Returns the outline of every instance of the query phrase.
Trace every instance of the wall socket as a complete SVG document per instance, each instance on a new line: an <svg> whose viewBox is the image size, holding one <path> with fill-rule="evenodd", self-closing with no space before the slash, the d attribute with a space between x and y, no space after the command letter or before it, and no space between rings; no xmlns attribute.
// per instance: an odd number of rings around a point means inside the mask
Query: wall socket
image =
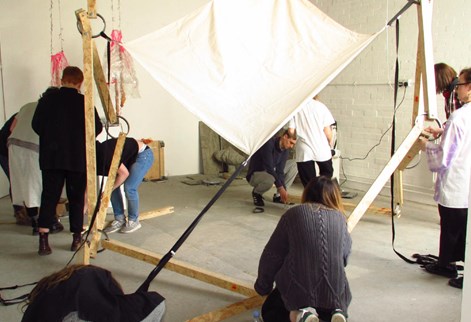
<svg viewBox="0 0 471 322"><path fill-rule="evenodd" d="M414 82L410 79L406 80L403 80L398 82L398 86L401 87L408 87L412 85L413 83Z"/></svg>

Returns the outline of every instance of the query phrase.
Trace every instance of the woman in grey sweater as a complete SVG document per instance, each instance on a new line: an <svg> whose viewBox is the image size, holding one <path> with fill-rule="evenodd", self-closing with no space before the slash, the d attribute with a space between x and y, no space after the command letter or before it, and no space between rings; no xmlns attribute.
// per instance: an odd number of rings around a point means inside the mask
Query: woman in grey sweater
<svg viewBox="0 0 471 322"><path fill-rule="evenodd" d="M351 250L351 238L348 231L342 204L340 191L337 182L322 176L311 180L304 190L302 198L302 204L291 208L282 216L276 228L261 255L255 289L261 295L268 295L262 309L262 315L265 322L280 321L303 322L311 321L328 320L337 322L346 321L347 309L351 299L351 293L344 268ZM272 289L275 282L277 287Z"/></svg>

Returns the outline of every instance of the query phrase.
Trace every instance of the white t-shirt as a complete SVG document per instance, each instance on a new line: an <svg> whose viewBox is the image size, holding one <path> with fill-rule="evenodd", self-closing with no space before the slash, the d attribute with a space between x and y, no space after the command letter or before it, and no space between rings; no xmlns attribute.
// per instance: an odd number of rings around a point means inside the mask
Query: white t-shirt
<svg viewBox="0 0 471 322"><path fill-rule="evenodd" d="M307 102L302 108L290 121L288 127L296 129L298 139L296 145L296 161L299 162L312 161L310 160L322 162L332 159L331 148L324 132L324 128L332 125L335 121L332 115L326 106L322 103L314 99Z"/></svg>

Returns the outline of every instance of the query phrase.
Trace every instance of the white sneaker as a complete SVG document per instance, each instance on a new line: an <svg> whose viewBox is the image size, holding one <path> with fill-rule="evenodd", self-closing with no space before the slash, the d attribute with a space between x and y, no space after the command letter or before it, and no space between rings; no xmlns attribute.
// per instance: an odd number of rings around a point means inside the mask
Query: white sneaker
<svg viewBox="0 0 471 322"><path fill-rule="evenodd" d="M123 227L125 226L125 221L113 220L113 222L111 222L111 224L104 229L102 230L106 233L113 233L119 230Z"/></svg>
<svg viewBox="0 0 471 322"><path fill-rule="evenodd" d="M298 309L299 313L298 313L296 318L296 322L319 322L318 314L317 313L315 309L311 307L306 307L308 308Z"/></svg>
<svg viewBox="0 0 471 322"><path fill-rule="evenodd" d="M345 315L340 310L336 310L334 314L333 314L331 318L331 322L345 322L347 321Z"/></svg>
<svg viewBox="0 0 471 322"><path fill-rule="evenodd" d="M122 227L120 231L122 233L131 233L141 228L141 225L139 221L128 221L125 226Z"/></svg>

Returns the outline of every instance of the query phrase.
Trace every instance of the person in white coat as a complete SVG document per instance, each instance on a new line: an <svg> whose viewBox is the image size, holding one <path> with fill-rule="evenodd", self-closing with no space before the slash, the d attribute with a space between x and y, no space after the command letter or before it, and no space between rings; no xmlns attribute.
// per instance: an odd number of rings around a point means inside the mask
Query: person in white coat
<svg viewBox="0 0 471 322"><path fill-rule="evenodd" d="M449 285L459 288L463 288L463 277L458 275L455 262L464 261L465 251L469 190L471 170L471 67L461 71L455 90L459 100L463 103L462 107L451 114L443 129L430 127L424 130L430 133L436 138L442 134L440 143L434 143L425 138L420 139L422 149L426 152L429 170L437 173L435 185L434 199L438 204L440 219L439 257L437 263L425 265L425 270L430 273L450 278Z"/></svg>

